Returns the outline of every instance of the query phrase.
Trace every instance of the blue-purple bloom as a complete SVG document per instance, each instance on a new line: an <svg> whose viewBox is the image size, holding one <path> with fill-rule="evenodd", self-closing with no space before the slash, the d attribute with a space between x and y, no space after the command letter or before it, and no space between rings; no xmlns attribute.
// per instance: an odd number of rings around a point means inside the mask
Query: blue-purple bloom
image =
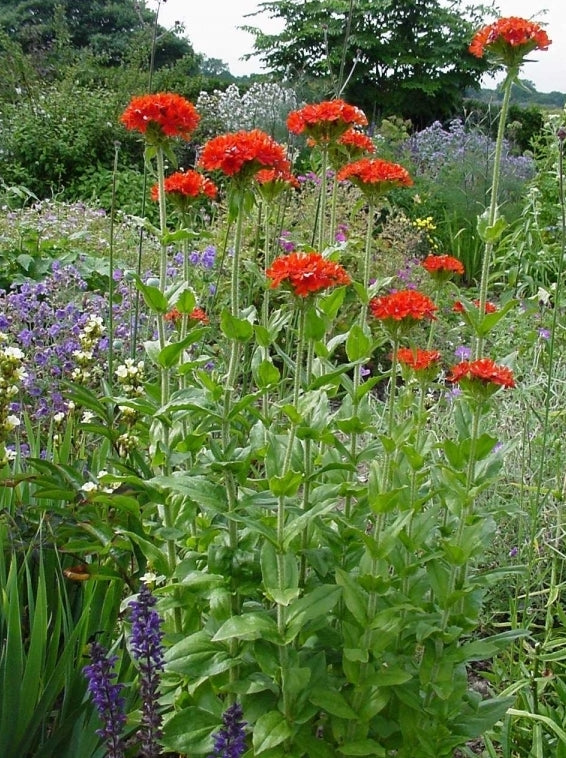
<svg viewBox="0 0 566 758"><path fill-rule="evenodd" d="M463 345L456 348L454 352L455 357L461 361L465 361L470 359L472 353L471 348Z"/></svg>
<svg viewBox="0 0 566 758"><path fill-rule="evenodd" d="M542 327L538 329L538 334L539 338L545 340L549 340L551 335L551 333L549 329Z"/></svg>
<svg viewBox="0 0 566 758"><path fill-rule="evenodd" d="M91 663L83 668L83 673L88 682L88 691L95 706L103 726L95 732L105 741L107 752L107 758L124 758L124 744L121 734L126 721L125 702L121 694L124 685L113 682L117 675L112 669L118 656L109 656L107 650L98 642L94 641L90 645L90 651Z"/></svg>
<svg viewBox="0 0 566 758"><path fill-rule="evenodd" d="M157 601L146 584L142 584L136 600L131 601L129 605L132 624L130 642L133 659L137 661L140 673L139 689L142 702L141 709L141 725L137 733L140 744L141 758L154 758L161 754L161 749L157 742L161 735L162 718L158 710L158 693L160 681L160 673L163 669L163 648L162 644L163 634L161 627L162 620L154 607Z"/></svg>
<svg viewBox="0 0 566 758"><path fill-rule="evenodd" d="M234 703L224 712L223 719L223 726L214 737L214 753L207 758L240 758L245 751L245 732L244 728L248 722L243 721L243 712L241 707L238 703Z"/></svg>

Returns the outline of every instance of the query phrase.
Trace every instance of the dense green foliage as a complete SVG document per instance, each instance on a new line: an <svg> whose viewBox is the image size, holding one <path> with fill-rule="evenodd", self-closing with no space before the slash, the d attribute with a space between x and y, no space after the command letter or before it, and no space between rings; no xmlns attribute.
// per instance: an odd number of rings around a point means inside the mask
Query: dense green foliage
<svg viewBox="0 0 566 758"><path fill-rule="evenodd" d="M305 0L273 0L259 4L272 18L283 20L285 26L280 34L266 34L256 27L245 27L255 35L255 50L270 69L293 80L305 76L323 80L328 94L337 94L342 88L348 99L363 108L373 120L393 114L411 118L416 124L425 124L435 119L453 115L459 108L465 88L477 86L486 65L466 52L472 33L482 17L483 8L479 6L469 15L457 0L447 4L434 0L404 0L398 3L387 0L361 0L355 4L347 0Z"/></svg>
<svg viewBox="0 0 566 758"><path fill-rule="evenodd" d="M102 57L112 66L127 60L132 45L141 36L151 40L156 17L155 13L147 8L145 2L133 3L128 0L95 0L78 3L70 0L0 0L0 29L9 34L12 40L20 44L24 52L49 59L51 54L66 45L75 50L87 49ZM174 33L166 33L165 28L159 27L159 35L155 55L157 66L167 65L192 52L188 40Z"/></svg>

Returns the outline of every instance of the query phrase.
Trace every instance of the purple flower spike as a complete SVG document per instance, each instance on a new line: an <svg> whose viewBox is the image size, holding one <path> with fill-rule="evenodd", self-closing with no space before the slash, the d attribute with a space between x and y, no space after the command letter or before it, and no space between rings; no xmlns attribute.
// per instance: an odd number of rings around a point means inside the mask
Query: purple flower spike
<svg viewBox="0 0 566 758"><path fill-rule="evenodd" d="M141 725L137 733L141 748L140 758L155 758L161 754L161 749L157 742L161 736L161 715L158 710L158 693L160 681L160 673L163 669L163 653L161 624L162 620L155 609L156 599L147 586L143 584L137 598L129 604L132 623L130 642L133 657L137 661L140 672L139 690L142 701L141 712Z"/></svg>
<svg viewBox="0 0 566 758"><path fill-rule="evenodd" d="M245 751L245 733L244 728L247 722L243 721L243 712L241 706L237 703L235 703L225 711L223 718L223 726L214 737L214 754L207 758L240 758Z"/></svg>
<svg viewBox="0 0 566 758"><path fill-rule="evenodd" d="M88 681L88 690L104 727L95 731L105 742L107 750L107 758L124 758L124 743L121 736L122 730L126 720L124 699L120 695L123 685L113 681L117 675L112 670L118 656L109 656L107 650L99 643L95 641L90 646L91 663L83 668L83 673Z"/></svg>

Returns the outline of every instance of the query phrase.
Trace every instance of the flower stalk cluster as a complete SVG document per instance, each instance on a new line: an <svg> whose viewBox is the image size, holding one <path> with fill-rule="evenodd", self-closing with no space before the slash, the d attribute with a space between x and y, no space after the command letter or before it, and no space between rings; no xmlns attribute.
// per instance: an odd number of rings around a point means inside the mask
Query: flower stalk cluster
<svg viewBox="0 0 566 758"><path fill-rule="evenodd" d="M121 694L124 688L123 684L115 682L117 675L113 668L118 658L116 655L109 655L103 645L96 641L90 643L90 653L91 663L82 669L88 683L87 688L103 726L95 732L104 742L107 751L106 758L124 758L125 745L122 735L123 728L126 722L125 701Z"/></svg>
<svg viewBox="0 0 566 758"><path fill-rule="evenodd" d="M163 633L161 626L162 621L155 607L157 601L147 585L143 584L136 599L129 604L132 624L130 640L132 655L138 665L140 673L139 686L142 703L141 712L141 724L137 734L140 744L141 758L155 758L162 753L158 742L161 735L161 715L158 709L158 698L161 672L163 668Z"/></svg>
<svg viewBox="0 0 566 758"><path fill-rule="evenodd" d="M5 345L6 335L0 332L0 468L7 464L9 456L6 450L6 443L8 436L20 423L20 418L11 412L12 402L20 391L21 385L26 376L24 365L24 353L19 347Z"/></svg>
<svg viewBox="0 0 566 758"><path fill-rule="evenodd" d="M155 608L157 600L147 585L143 583L137 597L129 603L131 630L129 640L131 655L139 669L139 692L141 700L141 719L135 737L139 747L139 758L156 758L162 754L160 743L162 720L158 703L160 679L164 664L162 620ZM91 663L82 669L87 682L87 688L103 726L95 732L103 739L107 750L106 758L124 758L126 747L123 733L126 722L125 700L122 694L124 685L115 681L118 674L113 670L119 656L110 654L101 643L95 641L90 644ZM101 477L106 472L100 472Z"/></svg>
<svg viewBox="0 0 566 758"><path fill-rule="evenodd" d="M241 758L246 749L245 742L245 729L246 723L243 719L243 712L239 703L234 703L225 712L223 716L223 726L214 737L214 752L207 758Z"/></svg>

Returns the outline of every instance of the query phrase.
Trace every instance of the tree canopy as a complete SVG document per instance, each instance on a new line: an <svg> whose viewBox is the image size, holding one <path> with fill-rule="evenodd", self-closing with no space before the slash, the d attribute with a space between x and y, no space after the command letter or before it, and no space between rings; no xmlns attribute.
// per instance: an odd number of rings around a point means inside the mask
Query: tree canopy
<svg viewBox="0 0 566 758"><path fill-rule="evenodd" d="M57 47L65 43L75 50L89 50L112 65L122 63L128 55L134 42L139 42L140 35L148 36L154 29L156 14L147 8L145 2L136 2L130 0L32 0L0 0L0 29L9 35L12 40L20 44L25 53L42 57ZM159 26L156 50L156 66L170 64L193 52L189 41L173 31L169 33Z"/></svg>
<svg viewBox="0 0 566 758"><path fill-rule="evenodd" d="M484 22L486 9L480 6L463 9L459 0L442 1L438 0L270 0L260 3L259 11L284 22L283 32L268 35L252 25L244 28L255 36L254 50L266 67L291 80L305 76L326 82L329 95L343 94L347 99L363 108L371 118L396 114L411 118L417 125L453 113L460 106L466 88L479 86L480 78L487 68L486 62L469 55L467 48L476 28Z"/></svg>

